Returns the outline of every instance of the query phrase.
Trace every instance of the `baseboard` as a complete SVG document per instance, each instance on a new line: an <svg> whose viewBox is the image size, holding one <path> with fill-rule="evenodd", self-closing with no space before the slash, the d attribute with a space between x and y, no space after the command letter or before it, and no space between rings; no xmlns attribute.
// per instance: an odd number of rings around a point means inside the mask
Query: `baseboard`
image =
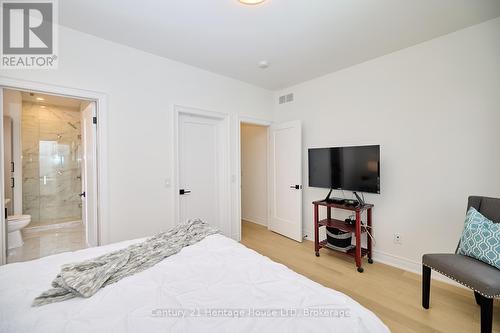
<svg viewBox="0 0 500 333"><path fill-rule="evenodd" d="M373 255L375 261L410 272L420 275L422 275L422 266L421 262L416 262L408 259L378 251L374 250ZM437 272L433 271L432 274L432 278L439 281L464 288L466 287L443 275Z"/></svg>
<svg viewBox="0 0 500 333"><path fill-rule="evenodd" d="M314 241L314 234L313 230L311 230L303 229L303 239L305 240Z"/></svg>
<svg viewBox="0 0 500 333"><path fill-rule="evenodd" d="M422 275L422 266L421 262L417 262L401 257L379 251L373 249L373 258L375 262L379 262L390 266L420 275ZM466 287L443 275L437 272L433 271L432 274L432 278L439 281L464 288ZM313 233L308 230L304 230L304 240L314 241Z"/></svg>
<svg viewBox="0 0 500 333"><path fill-rule="evenodd" d="M421 263L416 262L405 258L386 253L375 250L373 250L374 259L378 262L386 264L390 266L396 267L416 274L421 274Z"/></svg>
<svg viewBox="0 0 500 333"><path fill-rule="evenodd" d="M264 221L260 219L256 219L252 218L242 217L242 220L253 223L261 225L267 227L267 223Z"/></svg>

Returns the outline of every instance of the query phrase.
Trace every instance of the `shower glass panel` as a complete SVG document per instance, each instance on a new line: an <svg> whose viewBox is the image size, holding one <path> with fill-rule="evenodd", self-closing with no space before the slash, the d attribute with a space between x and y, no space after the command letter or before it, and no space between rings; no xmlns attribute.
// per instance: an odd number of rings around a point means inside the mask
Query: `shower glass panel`
<svg viewBox="0 0 500 333"><path fill-rule="evenodd" d="M81 199L78 195L82 192L81 171L81 149L80 114L79 109L47 105L43 107L37 104L29 103L23 103L22 129L23 149L23 204L24 214L30 214L32 218L31 226L42 226L72 221L81 221L82 217Z"/></svg>

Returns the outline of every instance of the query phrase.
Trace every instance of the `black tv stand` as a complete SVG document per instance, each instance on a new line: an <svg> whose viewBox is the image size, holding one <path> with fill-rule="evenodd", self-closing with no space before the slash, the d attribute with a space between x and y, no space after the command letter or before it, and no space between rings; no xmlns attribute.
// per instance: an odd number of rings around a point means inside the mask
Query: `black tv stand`
<svg viewBox="0 0 500 333"><path fill-rule="evenodd" d="M365 204L364 200L356 193L358 192L353 192L353 193L357 199L358 203L362 206L366 205Z"/></svg>
<svg viewBox="0 0 500 333"><path fill-rule="evenodd" d="M333 188L330 188L330 190L327 195L325 199L323 200L326 202L331 202L332 199L330 197L333 190Z"/></svg>

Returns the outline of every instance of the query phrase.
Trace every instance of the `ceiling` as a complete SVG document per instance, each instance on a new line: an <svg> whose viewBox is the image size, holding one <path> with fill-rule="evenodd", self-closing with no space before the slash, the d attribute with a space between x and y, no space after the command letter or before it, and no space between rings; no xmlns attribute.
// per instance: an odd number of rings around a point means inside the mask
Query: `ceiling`
<svg viewBox="0 0 500 333"><path fill-rule="evenodd" d="M74 109L80 110L81 101L77 99L70 98L54 95L50 95L38 93L22 92L22 101L26 102L30 102L42 105L50 105L57 106ZM39 100L39 98L43 98L43 100Z"/></svg>
<svg viewBox="0 0 500 333"><path fill-rule="evenodd" d="M390 53L481 22L500 16L500 0L268 0L263 4L250 6L241 4L236 0L170 0L166 1L150 0L65 0L59 2L61 24L80 31L240 80L272 90L280 89ZM260 69L257 63L262 60L269 61L269 69Z"/></svg>

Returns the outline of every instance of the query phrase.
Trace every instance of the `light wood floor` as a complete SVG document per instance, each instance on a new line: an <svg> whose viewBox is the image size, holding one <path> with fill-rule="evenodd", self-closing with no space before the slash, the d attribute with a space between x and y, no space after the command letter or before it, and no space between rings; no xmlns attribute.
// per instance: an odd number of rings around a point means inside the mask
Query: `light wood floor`
<svg viewBox="0 0 500 333"><path fill-rule="evenodd" d="M431 298L431 308L425 311L421 306L421 280L419 275L411 273L376 262L371 266L364 262L365 272L360 274L356 270L352 258L326 249L321 249L321 258L314 257L314 242L307 241L299 243L269 231L265 227L244 221L242 227L242 243L246 246L325 286L345 293L379 316L393 333L429 332L458 333L471 333L480 332L480 312L471 291L437 281L432 281ZM500 304L496 299L494 313L493 332L500 333Z"/></svg>

